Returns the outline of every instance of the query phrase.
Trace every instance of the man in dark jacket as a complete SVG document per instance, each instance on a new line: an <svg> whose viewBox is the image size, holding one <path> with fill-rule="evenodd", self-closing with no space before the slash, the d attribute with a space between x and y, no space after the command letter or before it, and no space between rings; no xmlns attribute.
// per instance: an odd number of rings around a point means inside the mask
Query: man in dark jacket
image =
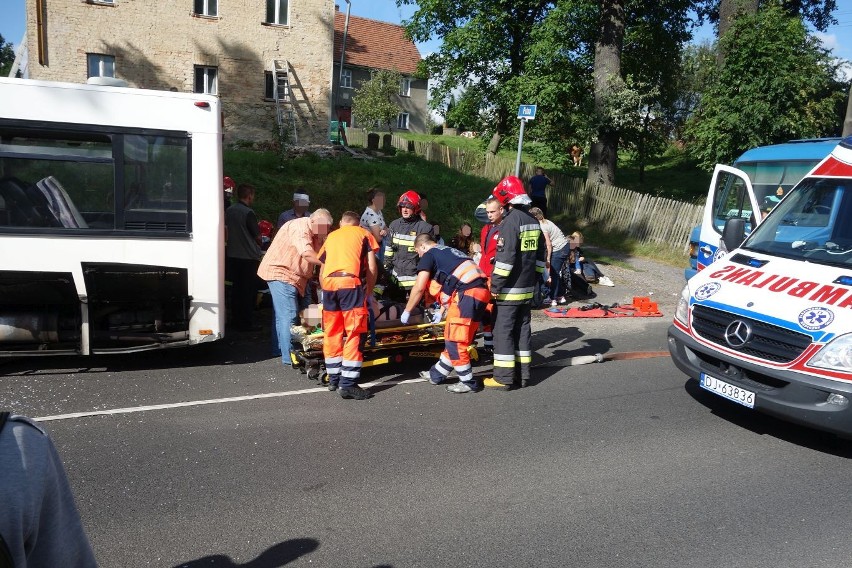
<svg viewBox="0 0 852 568"><path fill-rule="evenodd" d="M429 234L433 236L432 225L420 218L420 209L421 197L417 192L411 190L404 193L398 200L397 206L401 217L391 222L388 228L389 248L385 253L385 267L397 281L399 285L408 296L416 280L419 257L414 246L414 242L418 234Z"/></svg>
<svg viewBox="0 0 852 568"><path fill-rule="evenodd" d="M494 188L493 195L506 210L500 229L494 266L491 276L491 292L495 302L496 313L494 327L494 381L486 381L486 386L497 386L509 389L528 385L531 359L531 306L537 280L541 279L545 269L546 247L540 225L527 211L531 202L520 179L514 176L507 176Z"/></svg>

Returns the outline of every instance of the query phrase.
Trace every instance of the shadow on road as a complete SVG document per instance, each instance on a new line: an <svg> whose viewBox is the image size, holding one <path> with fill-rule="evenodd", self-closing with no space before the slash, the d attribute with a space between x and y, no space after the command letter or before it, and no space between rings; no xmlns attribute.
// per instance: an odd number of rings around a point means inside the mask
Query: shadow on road
<svg viewBox="0 0 852 568"><path fill-rule="evenodd" d="M174 568L279 568L319 548L319 542L311 538L301 538L299 539L291 539L275 545L269 548L256 558L246 563L240 564L235 563L230 557L219 554L205 557L178 565Z"/></svg>
<svg viewBox="0 0 852 568"><path fill-rule="evenodd" d="M581 341L585 334L575 327L553 327L534 332L532 336L533 356L530 386L534 386L547 380L561 369L570 365L570 358L585 355L606 354L612 350L612 344L610 340L602 338L588 338ZM540 351L544 348L552 351L548 357L541 356ZM561 366L559 361L565 361Z"/></svg>
<svg viewBox="0 0 852 568"><path fill-rule="evenodd" d="M706 391L700 387L697 380L689 378L683 388L693 399L710 410L715 415L742 428L763 436L767 435L806 448L844 458L852 458L852 441L843 439L833 434L792 423L738 405Z"/></svg>

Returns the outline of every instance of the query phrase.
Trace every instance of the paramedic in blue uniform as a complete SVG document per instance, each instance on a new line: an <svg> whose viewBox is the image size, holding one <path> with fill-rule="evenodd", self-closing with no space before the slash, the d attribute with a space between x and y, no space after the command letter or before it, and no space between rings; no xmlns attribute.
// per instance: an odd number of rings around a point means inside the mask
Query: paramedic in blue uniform
<svg viewBox="0 0 852 568"><path fill-rule="evenodd" d="M491 293L495 301L494 334L494 380L486 380L484 385L502 387L508 390L514 387L525 387L529 381L531 357L531 308L536 282L545 272L546 247L539 222L527 212L531 202L520 179L514 176L507 176L493 189L493 195L504 208L504 217L500 227L494 266L491 276Z"/></svg>
<svg viewBox="0 0 852 568"><path fill-rule="evenodd" d="M476 331L490 300L486 276L470 257L453 248L437 244L430 234L420 234L415 238L414 247L420 258L417 268L417 276L408 301L400 320L403 325L408 323L411 311L416 307L428 289L430 296L435 297L446 310L446 320L444 332L445 348L439 359L428 372L421 373L421 377L436 385L444 382L453 369L458 374L459 382L448 386L447 390L454 393L478 392L483 388L473 377L469 348L474 339Z"/></svg>

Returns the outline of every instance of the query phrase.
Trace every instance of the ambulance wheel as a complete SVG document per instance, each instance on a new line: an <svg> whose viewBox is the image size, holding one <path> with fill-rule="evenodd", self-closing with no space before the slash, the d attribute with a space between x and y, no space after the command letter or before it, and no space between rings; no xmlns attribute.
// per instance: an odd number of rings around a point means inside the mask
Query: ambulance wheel
<svg viewBox="0 0 852 568"><path fill-rule="evenodd" d="M321 385L326 386L329 384L329 377L327 373L323 372L319 380Z"/></svg>

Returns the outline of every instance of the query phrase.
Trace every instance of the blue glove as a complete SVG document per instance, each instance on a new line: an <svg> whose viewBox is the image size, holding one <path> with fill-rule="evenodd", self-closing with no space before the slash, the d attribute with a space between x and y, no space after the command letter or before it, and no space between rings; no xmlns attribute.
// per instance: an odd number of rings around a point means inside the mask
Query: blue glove
<svg viewBox="0 0 852 568"><path fill-rule="evenodd" d="M411 315L409 311L403 311L400 317L400 323L404 325L408 324Z"/></svg>
<svg viewBox="0 0 852 568"><path fill-rule="evenodd" d="M431 323L435 324L440 323L442 319L442 315L443 315L441 310L438 310L433 313L431 320Z"/></svg>

